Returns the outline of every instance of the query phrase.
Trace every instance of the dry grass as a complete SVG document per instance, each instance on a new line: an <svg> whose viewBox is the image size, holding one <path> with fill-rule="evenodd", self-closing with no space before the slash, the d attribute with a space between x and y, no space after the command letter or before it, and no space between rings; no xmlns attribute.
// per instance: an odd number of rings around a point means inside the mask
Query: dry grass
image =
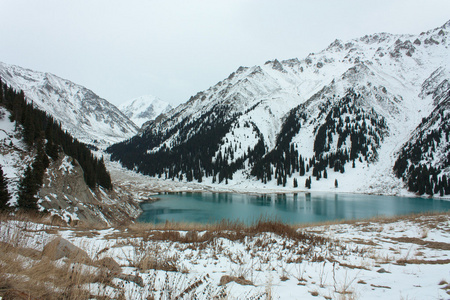
<svg viewBox="0 0 450 300"><path fill-rule="evenodd" d="M108 236L109 239L126 238L141 238L146 241L152 240L155 241L168 241L182 243L209 243L218 238L225 238L233 241L245 239L247 237L254 237L259 234L264 233L273 233L279 236L303 243L312 246L326 244L329 240L319 235L308 232L303 230L299 230L294 226L286 224L280 221L267 218L261 218L250 225L246 225L240 221L235 222L224 220L218 223L208 224L179 223L149 224L138 223L130 225L127 230Z"/></svg>
<svg viewBox="0 0 450 300"><path fill-rule="evenodd" d="M450 264L450 259L435 260L431 260L413 259L401 259L396 261L396 264L400 265L413 264L427 264L431 265L442 264L442 265L446 264Z"/></svg>
<svg viewBox="0 0 450 300"><path fill-rule="evenodd" d="M19 214L14 216L7 214L0 214L0 223L14 221L23 222L16 231L8 231L8 226L2 227L0 238L0 297L7 299L59 299L120 298L120 289L112 284L114 277L120 278L108 270L97 265L86 271L86 265L81 262L67 259L62 263L57 264L42 255L40 251L26 248L28 238L40 230L52 233L62 229L70 229L75 231L75 236L96 236L98 228L80 226L73 228L45 215L37 215ZM321 256L313 251L314 246L336 246L335 242L323 237L322 232L313 233L306 225L289 225L277 220L262 218L249 225L239 222L224 221L212 224L175 223L153 224L137 223L123 226L108 238L112 239L122 239L124 244L133 246L134 252L128 257L129 265L142 272L157 270L180 272L190 272L180 264L179 258L175 255L168 256L169 250L161 248L173 246L177 242L177 247L199 249L211 248L218 253L224 250L220 248L221 238L237 241L247 241L247 238L254 238L248 247L265 248L269 251L274 241L270 233L285 238L283 249L296 249L299 256L292 259L327 263L333 261L328 257ZM450 244L424 240L431 229L441 226L443 221L447 222L449 213L426 214L390 218L379 217L364 221L359 220L349 221L327 222L326 225L343 224L354 224L367 227L369 231L379 229L374 224L388 224L401 220L415 222L427 229L418 238L389 238L400 243L411 243L438 250L450 250ZM397 260L386 255L386 257L373 257L379 262L390 262L395 261L399 264L449 264L450 260L429 260L409 259ZM350 288L354 280L348 280L336 289L342 299L356 299ZM99 285L112 288L115 294L91 295L88 287L93 285ZM186 284L183 293L188 294L206 281L198 278ZM299 269L295 275L289 274L298 279L300 285L306 282L304 271L299 263ZM340 263L341 267L367 270L367 267ZM377 244L370 241L354 240L353 242L372 246ZM230 260L242 265L238 257L230 256ZM290 278L284 270L280 280L286 280ZM175 289L173 283L167 283L167 289ZM32 228L28 222L43 224ZM267 298L271 298L271 288L266 291ZM390 288L383 286L372 286L376 288ZM97 255L108 250L103 248ZM164 241L164 243L153 243L153 241ZM243 275L234 277L244 279ZM134 281L127 276L126 280Z"/></svg>
<svg viewBox="0 0 450 300"><path fill-rule="evenodd" d="M450 250L450 244L442 242L424 241L423 239L419 238L404 237L394 238L393 236L392 240L403 243L410 243L424 246L428 248L440 250Z"/></svg>
<svg viewBox="0 0 450 300"><path fill-rule="evenodd" d="M408 215L390 216L385 216L381 215L365 219L339 220L326 221L322 222L312 223L308 223L298 224L294 226L297 228L302 228L317 227L337 225L342 224L355 225L357 224L363 227L372 224L370 223L387 224L392 223L400 221L411 221L430 228L435 228L439 223L447 220L447 216L450 216L450 212L434 212L430 211L432 212L414 213ZM426 217L434 217L431 219Z"/></svg>
<svg viewBox="0 0 450 300"><path fill-rule="evenodd" d="M156 270L173 271L175 272L179 270L178 263L178 256L170 256L166 254L166 249L162 249L159 247L149 243L141 242L137 245L133 245L134 253L133 258L129 260L130 262L130 266L135 267L141 271L146 271L152 269Z"/></svg>
<svg viewBox="0 0 450 300"><path fill-rule="evenodd" d="M55 253L48 253L44 256L41 251L35 249L27 248L32 237L39 236L40 231L45 232L45 224L51 221L47 216L40 215L18 214L14 216L4 214L0 216L0 224L7 221L16 221L21 222L14 227L6 226L1 226L0 259L0 298L7 299L89 299L94 297L86 287L93 284L110 285L112 278L111 273L103 268L90 267L79 261L68 259L56 262L49 259ZM36 242L42 245L46 244L47 240L37 240ZM56 251L56 247L49 247L50 251ZM35 226L30 225L33 221Z"/></svg>
<svg viewBox="0 0 450 300"><path fill-rule="evenodd" d="M17 212L13 213L5 212L0 212L0 223L7 221L15 221L32 222L42 224L50 224L51 222L51 216L47 215L48 214L36 213L31 213Z"/></svg>
<svg viewBox="0 0 450 300"><path fill-rule="evenodd" d="M82 264L72 261L67 261L63 264L56 264L44 256L36 255L37 250L27 249L34 254L28 257L23 255L25 248L16 247L17 241L11 239L11 243L4 242L0 244L0 263L2 266L0 269L0 295L6 299L87 299L92 296L82 287L87 284L102 282L102 284L109 283L110 279L107 276L99 277L99 273L86 271Z"/></svg>

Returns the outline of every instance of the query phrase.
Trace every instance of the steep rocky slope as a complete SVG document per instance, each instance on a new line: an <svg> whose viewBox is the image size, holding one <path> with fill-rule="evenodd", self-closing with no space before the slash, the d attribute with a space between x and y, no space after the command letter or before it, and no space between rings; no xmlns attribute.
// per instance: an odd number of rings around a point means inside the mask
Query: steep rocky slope
<svg viewBox="0 0 450 300"><path fill-rule="evenodd" d="M140 212L139 203L134 199L123 189L105 188L99 185L89 187L85 177L85 171L77 160L65 154L60 145L56 157L46 156L48 165L42 171L42 185L34 178L27 177L27 173L30 167L37 175L41 174L35 170L38 166L36 162L39 155L39 141L32 145L24 143L26 129L16 121L11 121L13 117L10 111L3 107L4 103L0 102L0 164L10 197L5 208L15 211L28 211L29 207L24 207L25 199L23 195L31 193L31 185L40 184L36 194L26 197L35 203L36 210L45 211L55 218L60 219L67 223L95 224L99 226L117 224L130 221L138 216ZM50 147L44 147L49 154ZM47 140L47 146L51 144ZM30 178L29 182L24 180Z"/></svg>

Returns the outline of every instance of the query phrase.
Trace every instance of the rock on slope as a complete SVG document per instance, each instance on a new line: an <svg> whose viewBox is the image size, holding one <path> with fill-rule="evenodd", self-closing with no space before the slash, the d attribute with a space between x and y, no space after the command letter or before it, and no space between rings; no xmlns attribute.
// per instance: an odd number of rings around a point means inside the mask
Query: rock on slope
<svg viewBox="0 0 450 300"><path fill-rule="evenodd" d="M65 79L59 77L52 74L35 71L12 65L5 64L0 62L0 76L3 82L17 90L23 90L25 95L28 100L33 102L38 108L48 113L61 123L62 127L79 140L85 143L100 146L108 145L129 138L135 134L138 128L123 114L113 105L98 96L90 90Z"/></svg>
<svg viewBox="0 0 450 300"><path fill-rule="evenodd" d="M392 171L399 149L408 141L416 127L436 109L437 105L432 94L424 92L425 87L438 69L449 70L450 21L443 26L417 35L396 35L385 33L369 35L346 42L336 40L326 49L300 60L268 61L263 66L241 67L227 78L174 109L166 116L145 125L137 136L109 148L113 159L119 161L125 166L149 175L190 181L239 183L259 180L264 183L296 187L295 179L300 180L302 188L306 179L315 178L311 187L321 190L334 189L334 182L338 179L341 190L353 192L402 193L401 182Z"/></svg>
<svg viewBox="0 0 450 300"><path fill-rule="evenodd" d="M87 224L108 225L125 223L130 220L137 218L141 211L138 203L132 199L124 196L123 194L117 193L116 189L109 191L99 187L95 190L89 189L83 178L83 171L75 159L67 156L62 156L57 160L52 162L46 172L43 185L39 192L39 205L53 215L59 216L67 223L75 222L76 223L81 222Z"/></svg>
<svg viewBox="0 0 450 300"><path fill-rule="evenodd" d="M145 123L151 120L153 120L161 114L164 114L170 111L172 107L168 102L163 101L157 97L150 95L146 95L131 100L119 106L119 109L131 120L139 127L140 127Z"/></svg>

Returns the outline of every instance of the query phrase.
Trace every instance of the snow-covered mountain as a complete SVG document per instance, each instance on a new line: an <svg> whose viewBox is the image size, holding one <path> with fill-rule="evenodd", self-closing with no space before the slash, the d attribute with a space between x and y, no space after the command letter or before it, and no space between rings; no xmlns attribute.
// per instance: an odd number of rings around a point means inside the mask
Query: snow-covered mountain
<svg viewBox="0 0 450 300"><path fill-rule="evenodd" d="M153 120L161 114L164 114L170 111L172 107L168 102L163 101L157 97L150 95L146 95L131 100L119 106L119 109L131 120L139 127L140 127L145 123L151 120Z"/></svg>
<svg viewBox="0 0 450 300"><path fill-rule="evenodd" d="M189 101L172 110L168 115L145 125L137 136L109 148L113 159L121 161L123 165L149 175L207 182L226 182L238 184L260 181L265 185L275 184L291 187L304 187L308 179L312 189L334 190L336 183L342 191L381 193L403 193L403 183L392 170L401 148L418 132L413 133L425 117L431 119L431 115L440 105L435 95L450 78L450 21L440 27L417 35L372 34L345 42L336 40L321 52L309 54L305 59L273 60L261 66L241 67L224 80L192 97ZM449 168L441 168L438 177L449 172Z"/></svg>
<svg viewBox="0 0 450 300"><path fill-rule="evenodd" d="M82 142L99 146L115 143L131 137L137 132L138 128L117 108L106 100L101 98L89 89L49 73L45 73L26 69L21 67L0 62L0 77L2 81L17 90L22 90L28 100L33 102L38 108L48 113L61 123L62 127L69 132L76 138Z"/></svg>

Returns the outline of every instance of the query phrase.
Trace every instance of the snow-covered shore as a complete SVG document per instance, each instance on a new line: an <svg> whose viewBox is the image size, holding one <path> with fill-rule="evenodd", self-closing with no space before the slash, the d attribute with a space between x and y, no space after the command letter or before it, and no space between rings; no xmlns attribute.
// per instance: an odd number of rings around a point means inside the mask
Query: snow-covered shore
<svg viewBox="0 0 450 300"><path fill-rule="evenodd" d="M229 180L228 184L222 183L213 183L208 179L201 183L171 180L167 180L143 175L139 173L123 168L118 162L109 161L109 156L105 154L107 167L111 175L115 187L122 191L126 191L131 194L133 198L139 201L145 201L154 198L158 193L173 192L204 192L227 193L256 194L280 194L312 192L346 193L353 194L365 194L384 195L406 197L419 197L430 198L426 195L418 196L406 190L400 180L398 180L398 186L392 190L387 189L389 188L375 190L371 187L365 188L354 188L359 186L351 183L351 181L358 182L357 177L349 179L347 184L341 184L338 188L334 187L334 178L324 179L313 183L309 190L302 185L296 188L291 186L283 187L277 186L275 182L265 184L259 181L240 178ZM439 195L433 195L434 199L450 200L449 194L441 198Z"/></svg>
<svg viewBox="0 0 450 300"><path fill-rule="evenodd" d="M168 224L158 227L151 225L132 225L125 228L85 229L54 226L24 221L4 220L0 221L1 247L9 247L8 253L2 251L0 276L6 284L13 285L15 281L29 280L30 274L24 270L34 268L46 258L46 270L67 265L81 274L91 274L91 279L78 286L92 296L127 299L308 299L378 299L382 297L389 299L448 299L450 294L450 214L412 216L393 219L376 219L339 224L326 224L299 228L295 230L282 224L260 224L248 229L231 224L201 226ZM68 255L52 261L39 253L46 253L46 244L60 236L87 254L82 261ZM20 267L12 274L7 264L12 261L19 262ZM58 292L57 283L46 283L47 288ZM34 256L25 254L31 252L22 249L32 249ZM17 252L15 259L10 259Z"/></svg>

